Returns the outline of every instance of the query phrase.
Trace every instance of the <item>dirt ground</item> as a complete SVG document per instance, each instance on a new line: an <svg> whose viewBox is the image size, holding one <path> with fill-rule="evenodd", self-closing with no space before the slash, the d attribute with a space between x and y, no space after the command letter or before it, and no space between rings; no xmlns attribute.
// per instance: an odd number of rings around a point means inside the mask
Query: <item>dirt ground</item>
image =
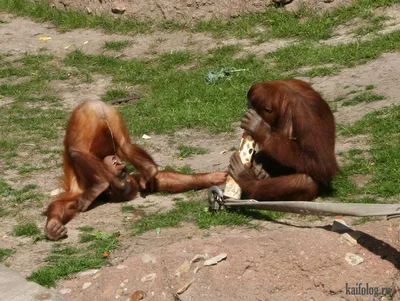
<svg viewBox="0 0 400 301"><path fill-rule="evenodd" d="M151 231L139 237L132 237L124 222L133 218L132 214L121 212L121 204L107 203L80 215L68 224L69 236L64 242L78 243L79 226L91 226L102 231L120 231L121 247L111 253L111 266L77 275L59 283L56 290L70 300L130 300L130 295L138 289L146 292L145 300L272 300L389 300L378 296L349 295L345 288L358 286L396 289L400 284L398 272L400 261L400 229L398 220L376 220L353 226L355 219L343 218L360 237L356 245L351 245L343 239L342 234L330 230L334 218L319 218L288 215L283 219L273 222L259 221L259 230L242 227L215 227L209 230L200 230L189 223L178 229L161 229L160 233ZM148 36L129 36L109 35L91 30L81 30L59 33L49 24L39 24L26 19L0 14L1 19L8 22L0 25L0 34L3 38L0 48L0 52L13 54L36 53L44 46L61 59L67 52L78 48L89 53L99 53L106 40L134 40L133 46L123 51L125 57L147 58L157 54L190 46L192 50L203 51L223 44L242 43L244 51L264 54L293 41L269 41L268 45L253 47L245 40L215 40L206 34L170 33L154 33ZM335 76L306 78L329 102L351 90L370 85L376 86L374 91L385 96L384 100L372 103L340 108L334 113L337 123L352 123L371 111L394 104L400 105L400 52L392 52L366 64L343 70ZM136 136L136 141L144 145L161 166L172 165L182 166L188 164L198 172L224 170L228 164L232 146L237 146L241 134L238 128L237 133L212 135L202 131L182 130L171 136L152 135L149 141ZM43 263L54 243L40 240L32 247L31 239L11 236L12 228L17 222L13 217L0 218L2 225L0 229L1 248L12 248L18 251L4 262L13 269L26 276ZM93 83L77 83L70 81L53 81L51 85L69 110L85 98L99 99L112 85L110 78L95 74ZM61 173L61 168L51 171L35 172L28 184L36 184L43 193L48 194L57 187L57 178ZM150 204L146 212L168 210L173 206L172 196L157 196L131 200L127 205ZM178 160L175 146L182 140L193 146L202 146L210 151L206 154ZM337 154L355 147L368 148L368 136L346 138L338 137L336 147ZM188 264L197 253L209 258L222 253L227 253L226 259L213 266L203 266L204 260ZM1 170L2 177L14 185L26 185L26 180L7 170ZM400 25L399 6L389 12L394 16L384 30L398 30ZM33 209L26 215L44 225L45 219L40 214L47 204L41 208ZM353 265L346 260L357 255L362 258L361 264ZM341 44L355 39L343 32ZM192 284L176 298L175 293L188 283ZM37 36L52 36L50 41L39 41ZM13 100L0 99L0 107ZM163 42L155 45L158 36L163 36ZM400 300L399 293L395 293L392 300ZM330 41L338 43L338 36ZM196 43L186 43L189 39ZM73 45L66 50L65 45Z"/></svg>
<svg viewBox="0 0 400 301"><path fill-rule="evenodd" d="M350 3L354 0L254 0L250 1L232 0L166 0L162 1L156 0L139 0L134 2L127 0L113 0L109 1L85 0L81 1L73 0L50 0L48 1L58 9L76 9L84 11L90 14L109 13L113 13L116 15L131 15L140 19L175 20L189 22L193 20L208 20L214 18L223 18L236 17L242 13L259 11L264 10L266 6L278 3L283 3L287 4L285 7L290 10L297 10L302 4L323 10L327 10L342 4Z"/></svg>

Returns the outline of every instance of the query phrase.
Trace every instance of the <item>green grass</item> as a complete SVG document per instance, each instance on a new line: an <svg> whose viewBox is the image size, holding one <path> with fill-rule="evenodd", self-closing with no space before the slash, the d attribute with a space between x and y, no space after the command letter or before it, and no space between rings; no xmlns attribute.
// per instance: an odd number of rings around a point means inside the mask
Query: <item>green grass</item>
<svg viewBox="0 0 400 301"><path fill-rule="evenodd" d="M207 210L207 202L201 201L178 201L175 202L175 208L165 213L156 213L145 216L138 221L132 224L133 231L133 235L138 235L150 230L154 230L159 228L172 227L180 227L183 222L192 222L202 229L207 229L212 226L223 225L229 226L244 225L255 227L251 224L252 218L267 220L280 217L282 214L264 211L246 210L224 210L216 212L211 212Z"/></svg>
<svg viewBox="0 0 400 301"><path fill-rule="evenodd" d="M13 229L13 235L18 236L27 236L31 237L40 234L40 231L36 224L32 222L28 222L23 224L17 225L15 225Z"/></svg>
<svg viewBox="0 0 400 301"><path fill-rule="evenodd" d="M158 58L159 65L165 68L166 69L171 69L177 66L182 65L186 65L192 62L192 60L194 56L194 54L188 51L172 51L167 53L161 54Z"/></svg>
<svg viewBox="0 0 400 301"><path fill-rule="evenodd" d="M108 102L106 101L110 101L121 98L125 98L125 97L129 96L129 92L127 90L120 88L113 88L109 90L108 90L104 96L103 94L102 100Z"/></svg>
<svg viewBox="0 0 400 301"><path fill-rule="evenodd" d="M374 16L370 21L370 23L360 27L355 30L354 33L359 36L363 36L369 34L378 32L378 31L383 29L384 25L384 20L385 22L388 18L389 17L381 16Z"/></svg>
<svg viewBox="0 0 400 301"><path fill-rule="evenodd" d="M121 211L124 213L132 213L135 209L135 207L131 205L125 205L121 207Z"/></svg>
<svg viewBox="0 0 400 301"><path fill-rule="evenodd" d="M25 0L0 0L0 10L10 12L16 15L29 17L38 21L49 21L56 25L62 31L80 28L88 28L101 29L109 32L130 33L134 34L139 33L146 33L150 31L152 25L148 23L150 22L140 21L132 16L121 18L115 18L109 14L90 15L85 12L74 11L70 10L57 10L50 7L49 4L44 1L32 2Z"/></svg>
<svg viewBox="0 0 400 301"><path fill-rule="evenodd" d="M42 199L43 195L39 193L33 192L38 186L31 184L26 185L19 189L13 189L8 183L1 179L0 180L0 197L3 199L0 199L0 203L2 207L6 207L10 205L22 204L29 200L32 201L38 201Z"/></svg>
<svg viewBox="0 0 400 301"><path fill-rule="evenodd" d="M386 35L382 35L367 41L361 41L347 44L331 45L320 45L305 43L284 47L279 49L275 52L267 54L266 57L276 62L278 68L283 71L309 66L328 64L333 64L336 66L341 66L352 67L358 64L361 64L376 58L383 53L391 50L400 48L400 32L396 31Z"/></svg>
<svg viewBox="0 0 400 301"><path fill-rule="evenodd" d="M355 105L361 103L369 103L385 99L386 98L382 95L380 95L370 92L364 92L362 93L357 95L352 98L353 99L343 101L342 104L344 106L350 106Z"/></svg>
<svg viewBox="0 0 400 301"><path fill-rule="evenodd" d="M137 59L124 60L104 55L90 55L77 51L68 54L65 60L67 65L92 73L102 73L112 77L116 84L121 83L125 85L138 85L145 88L141 91L142 99L132 104L125 104L121 109L131 133L138 136L151 133L166 134L184 128L205 128L213 132L225 132L233 130L232 124L241 118L246 109L246 92L253 82L292 77L288 72L304 67L331 64L331 67L315 67L307 74L312 76L325 75L337 72L344 67L348 67L363 63L376 58L385 52L400 48L400 31L377 37L373 40L334 46L306 44L287 46L267 55L266 59L258 58L251 54L236 59L234 54L241 50L236 46L226 46L214 49L203 55L196 55L196 68L188 70L176 70L176 64L180 61L175 59L173 54L145 61ZM209 70L219 70L224 67L231 67L248 70L235 73L230 77L212 85L207 85L204 78Z"/></svg>
<svg viewBox="0 0 400 301"><path fill-rule="evenodd" d="M258 40L274 38L295 38L299 40L314 40L327 39L333 36L335 27L357 17L369 21L373 29L364 29L364 31L375 32L382 21L381 18L375 17L371 11L375 8L388 6L398 2L398 0L383 0L379 1L369 0L359 0L350 5L340 7L320 13L316 10L303 8L296 12L289 12L283 9L268 9L264 12L258 12L241 15L236 18L227 20L213 19L209 21L200 21L194 26L194 30L200 32L210 32L217 36L222 36L233 35L240 38L256 37Z"/></svg>
<svg viewBox="0 0 400 301"><path fill-rule="evenodd" d="M15 250L11 249L8 249L0 248L0 262L2 262L6 260L9 256L15 253Z"/></svg>
<svg viewBox="0 0 400 301"><path fill-rule="evenodd" d="M393 196L398 196L400 193L400 180L398 176L400 172L400 141L399 137L400 129L400 106L394 106L389 108L376 111L366 115L363 119L350 126L340 126L339 133L346 136L365 134L371 135L371 145L368 154L370 156L365 156L363 151L357 150L350 151L346 156L347 164L342 168L342 172L334 179L333 184L335 191L335 196L342 199L358 200L361 194L368 201L372 200L376 197L380 197L385 198ZM371 181L366 184L362 189L359 189L351 179L351 176L358 174L368 174L373 176Z"/></svg>
<svg viewBox="0 0 400 301"><path fill-rule="evenodd" d="M128 40L123 40L121 41L106 41L104 46L104 50L120 51L122 50L131 44L132 43Z"/></svg>
<svg viewBox="0 0 400 301"><path fill-rule="evenodd" d="M107 233L93 230L82 234L81 239L82 243L86 242L83 247L78 248L62 244L55 245L49 257L46 259L47 265L33 272L27 279L35 282L46 287L52 287L56 285L58 280L68 277L68 275L89 269L98 268L108 263L108 256L104 256L105 251L107 253L118 247L119 243L116 237L118 237L120 233Z"/></svg>
<svg viewBox="0 0 400 301"><path fill-rule="evenodd" d="M200 155L208 153L208 150L204 148L200 147L196 147L182 144L181 143L178 147L179 152L178 157L181 158L185 158L190 157L194 155Z"/></svg>

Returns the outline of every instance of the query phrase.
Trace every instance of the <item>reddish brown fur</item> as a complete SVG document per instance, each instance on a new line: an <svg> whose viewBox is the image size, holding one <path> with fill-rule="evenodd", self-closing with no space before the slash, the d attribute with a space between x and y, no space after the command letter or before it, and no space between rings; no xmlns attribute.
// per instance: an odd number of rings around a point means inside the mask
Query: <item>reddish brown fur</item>
<svg viewBox="0 0 400 301"><path fill-rule="evenodd" d="M260 149L255 158L256 162L260 163L271 177L260 180L256 179L253 173L242 168L235 155L231 161L230 171L248 197L260 200L280 200L309 201L313 199L328 185L339 169L337 163L334 152L335 140L335 127L334 118L329 106L315 90L307 83L301 80L289 79L257 83L252 86L248 92L248 106L256 111L249 110L242 120L242 128L250 132Z"/></svg>
<svg viewBox="0 0 400 301"><path fill-rule="evenodd" d="M128 131L118 110L100 101L85 101L73 111L68 124L64 141L64 176L62 188L66 191L54 199L47 209L46 235L51 239L57 239L65 235L67 230L64 225L75 216L77 212L84 211L101 195L105 195L109 200L118 201L125 201L134 198L139 191L146 192L155 192L159 191L180 192L192 189L200 189L224 183L227 173L219 173L188 175L167 171L158 172L157 165L148 153L130 142ZM131 176L125 174L126 170L115 172L110 164L111 160L104 160L107 156L116 155L120 158L128 161L138 170L139 174Z"/></svg>

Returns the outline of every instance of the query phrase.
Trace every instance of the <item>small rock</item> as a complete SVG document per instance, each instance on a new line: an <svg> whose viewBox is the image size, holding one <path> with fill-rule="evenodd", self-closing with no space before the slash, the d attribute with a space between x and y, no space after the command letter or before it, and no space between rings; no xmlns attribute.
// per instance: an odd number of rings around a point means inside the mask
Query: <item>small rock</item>
<svg viewBox="0 0 400 301"><path fill-rule="evenodd" d="M214 265L223 260L227 258L227 254L226 253L222 253L210 259L205 261L203 265L206 266Z"/></svg>
<svg viewBox="0 0 400 301"><path fill-rule="evenodd" d="M92 14L92 10L88 7L85 8L85 9L88 14Z"/></svg>
<svg viewBox="0 0 400 301"><path fill-rule="evenodd" d="M228 151L229 150L224 150L220 152L220 155L223 155L227 153Z"/></svg>
<svg viewBox="0 0 400 301"><path fill-rule="evenodd" d="M358 255L351 253L346 253L345 258L345 259L350 265L355 266L356 266L362 263L363 262L363 258Z"/></svg>
<svg viewBox="0 0 400 301"><path fill-rule="evenodd" d="M92 283L90 282L85 282L82 287L82 290L84 290L91 286Z"/></svg>
<svg viewBox="0 0 400 301"><path fill-rule="evenodd" d="M92 279L96 279L101 276L101 273L99 273L95 274L92 278Z"/></svg>
<svg viewBox="0 0 400 301"><path fill-rule="evenodd" d="M131 301L138 301L143 299L146 295L144 291L138 290L133 293L131 297Z"/></svg>
<svg viewBox="0 0 400 301"><path fill-rule="evenodd" d="M115 6L111 8L112 13L117 14L121 14L121 15L125 13L126 9L125 7L119 6Z"/></svg>
<svg viewBox="0 0 400 301"><path fill-rule="evenodd" d="M68 288L63 288L65 289L61 289L60 292L59 290L60 294L65 295L65 294L69 294L72 290Z"/></svg>
<svg viewBox="0 0 400 301"><path fill-rule="evenodd" d="M176 293L179 294L181 294L185 292L195 281L195 279L193 279L187 283L182 287L179 289L178 289Z"/></svg>
<svg viewBox="0 0 400 301"><path fill-rule="evenodd" d="M186 261L176 270L176 276L178 276L178 277L183 273L187 273L190 269L191 265L189 261L188 260L184 260Z"/></svg>
<svg viewBox="0 0 400 301"><path fill-rule="evenodd" d="M130 280L126 279L120 284L120 287L125 287L125 286L129 281Z"/></svg>
<svg viewBox="0 0 400 301"><path fill-rule="evenodd" d="M344 220L340 219L335 219L332 225L331 231L341 233L341 232L345 232L351 230L345 222Z"/></svg>
<svg viewBox="0 0 400 301"><path fill-rule="evenodd" d="M156 277L156 273L152 273L150 274L149 274L141 278L142 283L143 282L146 282L154 280Z"/></svg>
<svg viewBox="0 0 400 301"><path fill-rule="evenodd" d="M151 137L145 134L142 136L142 139L147 139L145 140L151 139Z"/></svg>
<svg viewBox="0 0 400 301"><path fill-rule="evenodd" d="M153 255L149 254L144 254L142 257L142 262L145 263L150 263L148 262L156 263L156 259Z"/></svg>
<svg viewBox="0 0 400 301"><path fill-rule="evenodd" d="M349 244L350 246L354 246L357 245L357 241L358 239L361 235L361 233L357 231L354 231L350 233L345 233L341 235L340 240L341 242L345 242Z"/></svg>
<svg viewBox="0 0 400 301"><path fill-rule="evenodd" d="M120 288L119 287L116 291L115 299L116 297L116 299L120 298L123 294L123 290Z"/></svg>
<svg viewBox="0 0 400 301"><path fill-rule="evenodd" d="M90 270L84 271L77 274L76 276L78 277L89 276L87 275L91 276L96 274L99 270L100 269L92 269Z"/></svg>
<svg viewBox="0 0 400 301"><path fill-rule="evenodd" d="M124 269L128 266L123 265L119 265L115 268L120 269Z"/></svg>
<svg viewBox="0 0 400 301"><path fill-rule="evenodd" d="M195 263L201 260L204 260L208 258L208 256L205 252L205 254L197 254L191 259L190 263Z"/></svg>
<svg viewBox="0 0 400 301"><path fill-rule="evenodd" d="M194 274L198 274L197 273L200 269L200 267L196 267L193 272Z"/></svg>
<svg viewBox="0 0 400 301"><path fill-rule="evenodd" d="M348 245L353 246L357 245L357 240L353 239L348 233L343 233L345 234L342 234L340 238L340 242L346 242Z"/></svg>

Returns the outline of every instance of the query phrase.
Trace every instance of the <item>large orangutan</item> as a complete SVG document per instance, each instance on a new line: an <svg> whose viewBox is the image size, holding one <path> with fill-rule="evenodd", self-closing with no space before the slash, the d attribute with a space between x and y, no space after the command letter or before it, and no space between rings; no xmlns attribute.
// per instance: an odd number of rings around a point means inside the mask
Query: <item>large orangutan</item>
<svg viewBox="0 0 400 301"><path fill-rule="evenodd" d="M258 173L242 164L238 152L231 157L229 169L230 174L240 186L245 197L263 201L311 201L325 188L326 188L339 169L334 152L335 140L335 127L334 118L329 106L315 90L306 82L294 79L255 83L248 92L248 110L241 121L241 128L251 135L257 144L259 149L254 158L255 163L263 165L264 173Z"/></svg>
<svg viewBox="0 0 400 301"><path fill-rule="evenodd" d="M112 201L125 201L133 199L139 191L144 193L161 191L174 192L181 192L193 189L200 189L222 184L226 181L227 173L223 172L205 174L186 175L171 171L158 171L158 167L152 158L146 151L131 143L128 131L120 113L117 109L100 101L84 101L73 111L68 124L64 141L64 178L62 188L66 191L59 195L51 202L46 211L47 217L45 231L48 238L54 240L58 239L66 235L67 231L65 224L75 216L77 212L84 211L101 195ZM125 163L120 159L125 159L135 167L138 173L133 175L127 174Z"/></svg>

